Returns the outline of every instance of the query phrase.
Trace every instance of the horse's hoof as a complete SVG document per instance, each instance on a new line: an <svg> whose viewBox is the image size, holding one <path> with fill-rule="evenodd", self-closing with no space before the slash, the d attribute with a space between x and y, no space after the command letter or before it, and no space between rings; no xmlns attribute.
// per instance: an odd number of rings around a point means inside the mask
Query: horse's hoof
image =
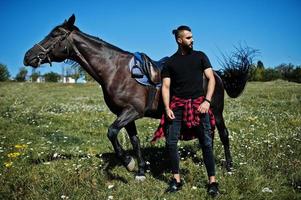
<svg viewBox="0 0 301 200"><path fill-rule="evenodd" d="M143 176L139 175L136 175L135 178L136 181L145 181L146 177L142 175Z"/></svg>
<svg viewBox="0 0 301 200"><path fill-rule="evenodd" d="M130 161L126 167L128 169L126 170L133 171L135 167L135 161L132 156L131 158L130 156Z"/></svg>
<svg viewBox="0 0 301 200"><path fill-rule="evenodd" d="M226 171L229 172L233 172L233 166L232 162L226 162Z"/></svg>
<svg viewBox="0 0 301 200"><path fill-rule="evenodd" d="M232 161L227 161L223 159L224 160L221 160L222 167L223 166L226 170L228 172L232 172L233 170L233 166Z"/></svg>

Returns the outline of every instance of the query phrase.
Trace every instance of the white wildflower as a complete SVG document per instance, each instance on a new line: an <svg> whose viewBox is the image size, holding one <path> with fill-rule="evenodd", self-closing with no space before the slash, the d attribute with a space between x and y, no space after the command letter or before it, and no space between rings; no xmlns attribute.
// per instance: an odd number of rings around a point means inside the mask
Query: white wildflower
<svg viewBox="0 0 301 200"><path fill-rule="evenodd" d="M232 175L234 173L230 171L226 173L229 175Z"/></svg>
<svg viewBox="0 0 301 200"><path fill-rule="evenodd" d="M266 187L262 189L262 192L267 193L272 193L273 192L270 188Z"/></svg>

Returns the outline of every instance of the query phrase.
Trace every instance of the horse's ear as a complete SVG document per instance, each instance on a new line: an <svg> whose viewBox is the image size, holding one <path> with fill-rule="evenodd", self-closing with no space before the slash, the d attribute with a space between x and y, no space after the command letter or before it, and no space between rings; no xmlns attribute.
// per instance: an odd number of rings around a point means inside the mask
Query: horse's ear
<svg viewBox="0 0 301 200"><path fill-rule="evenodd" d="M73 13L72 15L68 20L66 23L69 27L72 27L74 24L75 20L75 16Z"/></svg>

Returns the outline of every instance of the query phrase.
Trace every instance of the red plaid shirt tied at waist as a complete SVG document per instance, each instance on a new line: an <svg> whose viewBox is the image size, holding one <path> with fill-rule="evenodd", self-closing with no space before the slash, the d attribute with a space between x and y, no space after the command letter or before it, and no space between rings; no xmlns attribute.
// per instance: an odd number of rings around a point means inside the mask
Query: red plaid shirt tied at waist
<svg viewBox="0 0 301 200"><path fill-rule="evenodd" d="M204 101L205 97L203 96L200 97L192 100L193 99L184 99L173 96L170 104L170 108L171 110L175 110L176 108L183 107L183 119L182 119L187 128L184 128L183 131L181 129L180 138L180 139L185 140L190 140L196 138L196 132L190 129L194 127L200 125L200 117L201 113L198 110L200 104ZM155 132L152 141L151 140L152 143L156 141L164 136L165 128L165 123L166 119L165 114L164 112L161 118L159 126ZM214 133L215 125L215 118L210 108L208 112L208 113L210 117L210 121L211 129L212 133Z"/></svg>

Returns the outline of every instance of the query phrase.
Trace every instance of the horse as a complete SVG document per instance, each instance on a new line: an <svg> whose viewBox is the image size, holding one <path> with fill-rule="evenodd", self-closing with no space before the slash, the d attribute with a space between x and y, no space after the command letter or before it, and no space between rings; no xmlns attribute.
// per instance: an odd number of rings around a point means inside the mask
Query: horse
<svg viewBox="0 0 301 200"><path fill-rule="evenodd" d="M141 147L135 123L135 120L143 117L160 118L163 112L163 107L162 100L157 98L154 99L156 107L154 108L148 106L148 101L152 88L141 85L132 77L128 65L134 54L123 50L103 40L85 33L75 26L75 18L74 13L70 18L54 28L51 31L43 40L36 44L25 53L23 64L26 66L31 66L35 69L44 63L61 62L66 60L70 60L77 63L102 86L103 93L105 102L108 107L117 117L113 123L108 128L107 136L112 144L117 157L130 172L135 168L135 162L132 156L128 155L123 149L118 140L118 134L122 128L125 128L133 148L134 153L137 159L138 167L136 175L136 179L141 180L145 180L145 169L146 165L141 152ZM226 161L226 168L229 172L232 167L232 160L229 141L229 133L225 125L223 116L224 102L224 90L233 98L238 97L242 92L246 84L250 64L248 54L239 52L240 63L234 67L230 66L226 67L223 72L219 71L214 72L216 82L215 91L212 98L212 110L214 114L219 135L223 145ZM204 78L204 89L207 89L207 82Z"/></svg>

